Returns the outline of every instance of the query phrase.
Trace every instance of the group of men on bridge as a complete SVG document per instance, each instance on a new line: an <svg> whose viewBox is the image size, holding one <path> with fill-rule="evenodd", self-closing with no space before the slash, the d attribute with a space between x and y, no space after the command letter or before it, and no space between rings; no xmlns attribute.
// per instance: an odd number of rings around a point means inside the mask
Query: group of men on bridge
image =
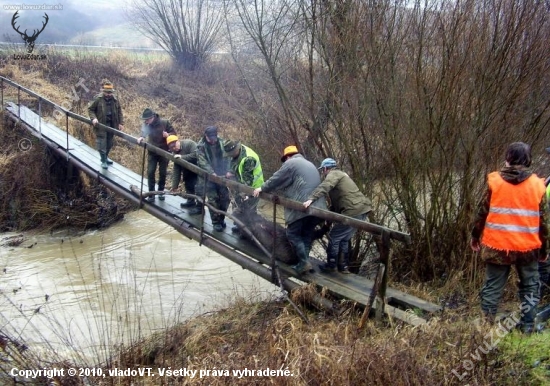
<svg viewBox="0 0 550 386"><path fill-rule="evenodd" d="M372 210L372 204L347 174L338 169L336 161L331 158L325 159L318 168L305 158L294 145L285 148L281 159L282 167L265 182L259 155L254 150L238 141L219 138L217 126L208 126L197 143L189 139L180 140L170 122L162 118L150 108L146 108L140 117L143 123L138 143L147 139L148 144L173 153L176 158L180 158L197 166L212 175L235 180L254 189L253 195L234 194L234 214L256 212L260 193L278 191L286 198L304 203L305 208L311 206L326 209L328 199L332 210L364 221ZM112 162L108 157L113 141L113 134L99 127L97 123L123 130L123 115L118 101L115 97L113 83L103 79L101 91L87 107L93 125L102 168L107 169ZM226 227L225 218L230 202L230 193L229 189L174 163L171 188L172 193L179 193L179 183L183 179L186 193L192 196L207 196L208 204L216 210L210 212L213 229L221 233ZM284 213L287 237L298 259L298 263L293 267L299 275L313 270L309 256L315 228L322 220L303 211L286 208ZM357 228L339 223L333 225L328 235L327 263L320 268L327 272L349 273L349 243ZM149 192L164 191L166 183L168 160L155 152L148 150L147 176ZM195 215L202 214L205 206L194 198L189 198L180 204L182 208L188 208L188 213ZM150 195L145 199L153 203L156 195ZM166 197L161 193L157 198L163 201ZM321 183L319 169L325 178ZM232 231L239 232L239 227L233 226ZM158 168L158 182L155 176Z"/></svg>
<svg viewBox="0 0 550 386"><path fill-rule="evenodd" d="M511 266L515 265L520 280L519 294L522 301L520 327L526 333L533 332L535 309L541 297L541 288L548 288L550 280L550 262L547 245L550 240L546 223L550 194L550 184L546 184L529 169L531 165L531 150L527 144L517 142L510 145L506 154L506 165L502 170L489 174L486 192L481 201L472 232L471 247L475 252L482 250L482 257L486 265L486 279L481 291L481 307L488 321L493 322ZM149 143L199 167L211 175L233 179L254 189L252 196L235 194L234 213L256 212L260 193L279 192L286 198L303 203L304 208L312 206L325 210L329 201L331 210L363 221L372 220L372 205L350 177L338 168L335 159L325 158L318 169L305 158L294 145L286 147L281 158L282 166L265 182L260 159L254 150L238 141L220 139L216 125L207 127L198 143L188 139L180 140L169 121L162 118L150 108L146 108L140 117L143 123L139 144L146 139ZM102 168L107 169L112 162L108 157L113 143L113 134L98 127L97 123L123 130L123 115L111 82L103 80L101 91L87 107L93 124ZM182 175L186 193L195 196L206 196L210 205L217 210L210 212L214 231L221 232L226 228L225 215L230 205L230 192L227 187L217 184L175 163L170 191L177 194ZM303 211L286 208L284 213L287 237L298 259L298 263L293 268L301 275L313 269L309 257L315 228L322 220ZM356 229L348 225L337 223L332 225L328 235L327 262L321 267L322 271L349 273L349 242ZM148 155L147 175L149 192L165 190L168 160L149 150ZM188 198L180 207L187 207L192 215L204 213L204 206L194 198ZM156 197L152 195L146 198L152 203ZM157 167L159 172L158 183L155 177ZM232 231L239 232L238 226L233 226ZM523 299L530 299L529 305L525 305ZM158 200L165 200L162 193ZM320 179L319 169L324 179Z"/></svg>

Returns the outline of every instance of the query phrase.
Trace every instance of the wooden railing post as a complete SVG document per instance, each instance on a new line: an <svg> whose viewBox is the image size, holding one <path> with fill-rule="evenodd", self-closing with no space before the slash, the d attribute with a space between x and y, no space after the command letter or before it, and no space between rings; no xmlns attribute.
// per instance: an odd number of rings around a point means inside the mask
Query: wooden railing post
<svg viewBox="0 0 550 386"><path fill-rule="evenodd" d="M42 97L38 98L38 116L39 124L38 131L39 129L40 138L42 138L41 124L42 104Z"/></svg>
<svg viewBox="0 0 550 386"><path fill-rule="evenodd" d="M391 247L391 240L389 232L384 230L382 233L381 247L380 254L380 263L384 266L380 268L383 269L382 276L378 293L377 299L377 303L376 312L375 316L377 323L380 323L384 314L385 298L388 281L388 276L390 259Z"/></svg>

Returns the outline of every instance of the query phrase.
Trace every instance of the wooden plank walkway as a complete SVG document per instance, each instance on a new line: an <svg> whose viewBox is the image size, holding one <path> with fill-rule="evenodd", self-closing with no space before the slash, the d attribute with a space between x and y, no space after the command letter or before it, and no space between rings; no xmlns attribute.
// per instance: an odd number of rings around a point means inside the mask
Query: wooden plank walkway
<svg viewBox="0 0 550 386"><path fill-rule="evenodd" d="M72 136L67 136L66 132L55 125L40 118L36 113L24 106L19 106L13 103L7 103L6 108L14 118L18 118L30 128L34 136L46 139L68 153L68 157L78 160L93 170L104 179L129 192L131 186L141 186L142 177L136 173L116 162L106 170L102 169L98 152ZM338 297L356 302L362 305L366 305L374 283L367 278L353 274L345 275L337 273L331 274L324 274L319 271L320 260L312 259L317 272L294 280L313 283L320 287L324 287ZM404 319L413 324L422 324L426 320L415 317L413 313L405 312L406 309L419 310L427 317L441 310L441 307L395 289L388 288L386 292L386 312L399 318ZM230 231L233 224L230 218L226 219L227 227L223 232L215 232L212 227L208 211L205 214L204 231L208 236L253 260L269 266L270 262L268 257L253 243L242 239ZM153 204L145 202L144 206L149 205L154 206L168 217L179 221L197 229L201 228L201 216L194 216L189 214L187 209L180 208L180 204L183 200L180 196L167 195L165 201L156 200ZM286 264L279 262L279 266L284 277L292 278L296 273ZM148 184L145 178L144 187Z"/></svg>

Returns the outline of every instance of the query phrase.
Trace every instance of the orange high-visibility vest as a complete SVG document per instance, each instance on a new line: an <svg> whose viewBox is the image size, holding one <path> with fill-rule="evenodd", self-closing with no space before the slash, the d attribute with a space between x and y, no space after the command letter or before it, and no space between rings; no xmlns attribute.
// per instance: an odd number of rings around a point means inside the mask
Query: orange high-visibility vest
<svg viewBox="0 0 550 386"><path fill-rule="evenodd" d="M483 232L481 244L497 250L524 252L540 248L542 244L539 235L540 216L539 206L545 192L544 181L534 174L524 181L516 185L506 182L498 172L493 172L488 175L488 183L491 190L490 209Z"/></svg>

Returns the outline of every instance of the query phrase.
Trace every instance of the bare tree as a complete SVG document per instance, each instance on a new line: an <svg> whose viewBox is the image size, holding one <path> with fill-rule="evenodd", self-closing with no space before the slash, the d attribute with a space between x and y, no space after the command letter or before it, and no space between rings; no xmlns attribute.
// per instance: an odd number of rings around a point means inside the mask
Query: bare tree
<svg viewBox="0 0 550 386"><path fill-rule="evenodd" d="M223 20L222 8L218 1L210 0L132 0L129 17L138 30L158 44L171 55L174 60L188 70L194 70L200 67L207 60L214 50Z"/></svg>
<svg viewBox="0 0 550 386"><path fill-rule="evenodd" d="M550 99L547 86L550 72L547 43L550 38L550 19L546 3L538 1L481 0L440 1L434 0L227 0L242 23L242 30L231 32L247 36L256 48L256 56L236 55L243 77L247 81L271 144L295 141L312 161L328 155L337 158L366 192L373 193L379 204L378 218L385 224L411 233L413 243L396 256L395 265L401 272L412 271L414 279L432 280L455 270L465 272L470 223L488 171L497 168L503 157L502 152L511 141L523 141L533 145L534 153L549 145ZM270 151L280 151L280 146L270 146Z"/></svg>

